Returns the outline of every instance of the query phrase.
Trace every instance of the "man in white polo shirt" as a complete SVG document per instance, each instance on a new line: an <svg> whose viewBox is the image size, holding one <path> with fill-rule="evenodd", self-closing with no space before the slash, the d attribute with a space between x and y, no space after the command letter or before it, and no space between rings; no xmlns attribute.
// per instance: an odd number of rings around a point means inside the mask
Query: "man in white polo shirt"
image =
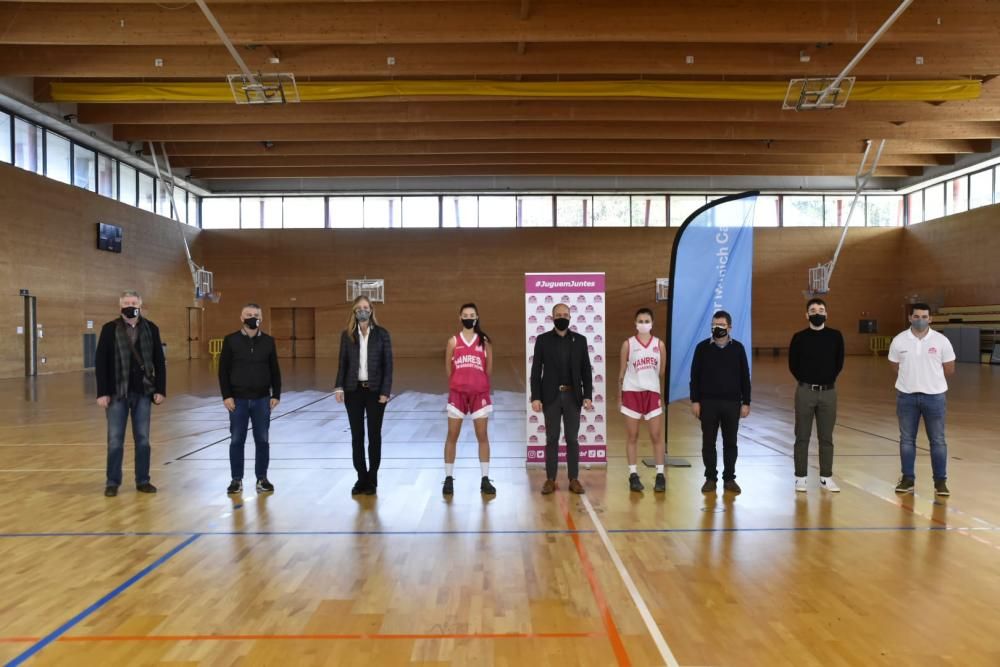
<svg viewBox="0 0 1000 667"><path fill-rule="evenodd" d="M929 305L922 303L910 304L910 328L897 335L890 345L888 359L897 370L897 414L899 423L902 476L895 489L898 494L913 493L915 484L916 437L922 415L930 444L931 460L936 496L949 496L949 491L946 482L947 449L945 435L946 394L948 388L945 376L954 373L956 356L949 340L942 334L930 328L931 318Z"/></svg>

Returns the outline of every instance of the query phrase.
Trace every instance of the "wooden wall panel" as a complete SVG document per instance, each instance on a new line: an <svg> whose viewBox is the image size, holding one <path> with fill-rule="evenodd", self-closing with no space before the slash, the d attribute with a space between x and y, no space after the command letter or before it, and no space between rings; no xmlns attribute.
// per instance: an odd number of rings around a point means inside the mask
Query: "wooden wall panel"
<svg viewBox="0 0 1000 667"><path fill-rule="evenodd" d="M632 315L637 307L654 305L661 331L667 309L652 299L655 277L666 276L674 229L328 230L199 231L183 228L192 239L195 256L215 272L216 286L225 293L221 304L206 304L204 341L237 329L241 304L256 300L268 314L274 308L315 307L316 357L333 357L348 313L343 284L348 277L384 277L388 303L378 308L378 317L392 332L399 357L441 355L446 338L458 328L457 307L466 300L480 304L484 326L495 338L500 356L522 357L522 274L527 271L605 271L608 275L608 339L612 349L631 332ZM5 328L0 338L0 378L23 374L23 339L13 333L22 320L22 302L16 291L23 286L38 296L39 321L46 327L39 354L48 358L40 373L82 368L82 338L88 318L98 327L117 313L117 292L131 286L144 293L148 315L162 328L170 360L187 358L187 307L191 305L191 287L178 226L152 214L0 164L0 276L6 288L0 294L0 312ZM908 229L851 229L828 299L834 325L845 332L849 353L866 353L867 337L856 333L857 320L863 316L879 319L880 333L893 334L904 326L903 305L912 293L946 306L1000 302L1000 289L995 264L1000 207L994 206ZM793 331L804 326L803 290L807 268L832 256L839 229L759 229L756 236L754 290L754 345L785 347ZM125 228L125 253L116 255L95 250L95 222L109 221Z"/></svg>
<svg viewBox="0 0 1000 667"><path fill-rule="evenodd" d="M46 357L46 364L39 363L39 373L77 370L83 367L82 335L87 332L86 320L93 320L95 334L103 323L118 315L118 293L125 288L142 292L147 315L160 326L170 360L187 359L187 307L192 305L193 287L185 259L179 225L139 209L0 163L0 300L0 377L23 376L23 337L14 333L23 320L23 302L17 291L23 287L38 297L38 322L44 325L44 338L39 341L39 358ZM114 223L124 228L123 253L117 254L96 250L96 222ZM184 232L195 238L199 231L186 227Z"/></svg>
<svg viewBox="0 0 1000 667"><path fill-rule="evenodd" d="M265 307L309 306L316 308L317 356L334 356L348 314L344 280L362 276L385 278L387 304L377 308L377 317L392 331L398 356L433 356L442 352L446 338L458 329L458 305L471 300L479 304L484 328L496 338L498 355L523 356L523 273L530 271L605 271L608 275L608 341L620 341L632 331L632 315L639 306L655 306L659 330L666 314L665 304L653 304L654 278L668 275L668 260L675 229L547 229L485 230L363 230L212 231L203 233L199 240L225 296L221 304L208 306L208 331L214 337L230 330L231 312L247 300L256 300ZM805 326L803 294L808 267L833 255L840 230L828 229L760 229L756 238L755 281L755 344L784 347L796 329ZM829 300L833 324L845 332L850 353L867 352L867 337L855 334L860 313L867 312L893 330L898 326L901 298L897 272L888 260L899 255L903 233L897 229L852 229Z"/></svg>
<svg viewBox="0 0 1000 667"><path fill-rule="evenodd" d="M1000 205L994 205L907 228L905 232L905 253L901 260L905 265L903 291L904 295L916 295L934 305L955 306L1000 304L1000 270L997 265L1000 258Z"/></svg>

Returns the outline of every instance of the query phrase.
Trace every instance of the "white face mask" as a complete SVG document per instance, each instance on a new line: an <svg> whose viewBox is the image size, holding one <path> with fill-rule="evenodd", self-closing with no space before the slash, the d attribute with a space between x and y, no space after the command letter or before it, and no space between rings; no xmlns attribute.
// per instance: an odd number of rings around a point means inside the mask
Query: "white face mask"
<svg viewBox="0 0 1000 667"><path fill-rule="evenodd" d="M647 334L651 332L652 328L652 323L637 323L636 326L638 333Z"/></svg>

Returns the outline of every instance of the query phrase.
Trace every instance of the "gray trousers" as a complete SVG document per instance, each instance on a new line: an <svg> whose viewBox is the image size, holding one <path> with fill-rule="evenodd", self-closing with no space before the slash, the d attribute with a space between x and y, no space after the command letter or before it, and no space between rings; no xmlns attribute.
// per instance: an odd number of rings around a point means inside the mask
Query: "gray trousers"
<svg viewBox="0 0 1000 667"><path fill-rule="evenodd" d="M820 475L824 477L832 476L834 450L833 439L833 431L836 420L837 400L836 388L825 391L815 391L801 385L796 388L795 399L795 433L794 456L795 477L807 477L809 444L815 418L819 445Z"/></svg>
<svg viewBox="0 0 1000 667"><path fill-rule="evenodd" d="M543 406L543 410L546 432L546 441L545 458L547 479L556 480L558 465L558 448L561 426L565 426L565 432L568 476L570 480L578 478L579 464L579 447L578 438L581 406L577 404L574 392L560 392L558 399Z"/></svg>

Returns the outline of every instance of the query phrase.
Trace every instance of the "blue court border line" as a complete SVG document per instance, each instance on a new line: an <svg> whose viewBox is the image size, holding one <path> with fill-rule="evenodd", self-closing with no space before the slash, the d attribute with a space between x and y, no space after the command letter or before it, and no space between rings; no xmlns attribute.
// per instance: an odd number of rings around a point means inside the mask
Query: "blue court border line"
<svg viewBox="0 0 1000 667"><path fill-rule="evenodd" d="M7 663L6 667L16 667L22 664L62 636L74 627L99 610L112 600L148 575L197 540L202 535L195 533L131 577L78 614L44 637Z"/></svg>
<svg viewBox="0 0 1000 667"><path fill-rule="evenodd" d="M124 537L192 537L277 536L281 537L310 536L436 536L459 535L583 535L596 533L595 529L510 529L506 530L435 530L422 531L404 530L314 530L290 531L221 531L205 530L194 532L185 531L113 532L48 532L0 533L0 539L33 538ZM775 532L999 532L1000 527L985 526L981 527L930 525L926 526L831 526L715 527L608 529L608 534L654 534Z"/></svg>

